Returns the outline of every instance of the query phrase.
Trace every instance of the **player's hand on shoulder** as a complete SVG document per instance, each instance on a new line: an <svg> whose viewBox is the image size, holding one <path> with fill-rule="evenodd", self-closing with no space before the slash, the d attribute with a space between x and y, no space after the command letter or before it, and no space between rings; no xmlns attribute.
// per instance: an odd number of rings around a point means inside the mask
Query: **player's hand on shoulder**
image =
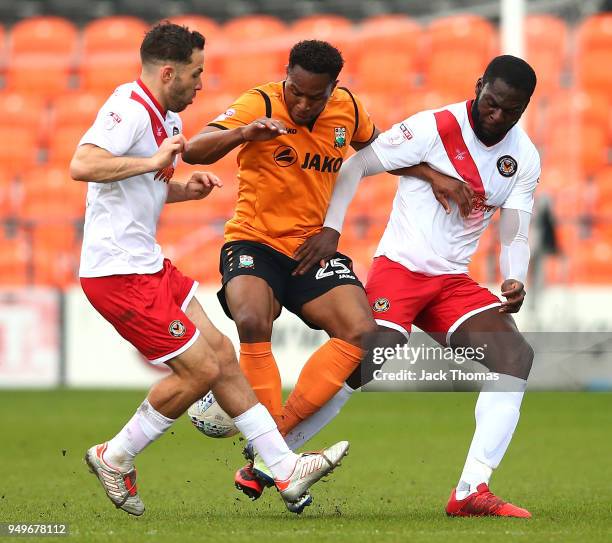
<svg viewBox="0 0 612 543"><path fill-rule="evenodd" d="M220 179L214 174L210 172L193 172L185 187L185 195L187 200L198 200L204 198L210 194L214 187L222 187L223 185Z"/></svg>
<svg viewBox="0 0 612 543"><path fill-rule="evenodd" d="M502 303L499 312L502 313L517 313L520 309L523 303L526 293L523 283L514 279L506 279L501 286L501 295L506 298L506 301Z"/></svg>
<svg viewBox="0 0 612 543"><path fill-rule="evenodd" d="M157 151L152 158L154 170L160 170L172 164L176 155L182 152L186 144L186 138L181 134L177 134L162 141L162 142Z"/></svg>
<svg viewBox="0 0 612 543"><path fill-rule="evenodd" d="M265 141L270 140L287 133L286 127L282 121L265 117L257 119L244 127L242 127L242 135L245 141Z"/></svg>
<svg viewBox="0 0 612 543"><path fill-rule="evenodd" d="M340 232L328 227L323 227L321 231L307 239L296 251L292 257L300 262L291 275L302 275L308 271L312 266L318 263L320 267L325 267L327 262L337 251Z"/></svg>

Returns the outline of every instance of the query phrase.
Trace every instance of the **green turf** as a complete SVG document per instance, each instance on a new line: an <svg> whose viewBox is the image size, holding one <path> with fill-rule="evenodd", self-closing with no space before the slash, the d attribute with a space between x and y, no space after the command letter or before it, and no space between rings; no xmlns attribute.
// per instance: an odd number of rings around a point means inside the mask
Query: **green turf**
<svg viewBox="0 0 612 543"><path fill-rule="evenodd" d="M485 541L612 541L612 394L532 393L525 398L521 422L502 466L494 476L492 488L503 497L531 509L534 519L448 519L442 511L451 487L456 483L472 433L474 394L437 394L365 393L355 396L336 420L312 442L314 447L338 439L351 440L351 454L329 481L314 488L315 502L300 518L287 512L275 492L269 492L256 503L251 503L232 487L233 471L241 464L240 445L236 439L212 440L198 434L184 417L171 433L145 451L138 461L140 492L148 511L139 519L114 509L81 460L86 447L112 436L140 402L144 392L77 391L13 392L0 391L0 522L69 522L72 536L65 540L94 542L181 541L265 542L320 541L460 541L469 539Z"/></svg>

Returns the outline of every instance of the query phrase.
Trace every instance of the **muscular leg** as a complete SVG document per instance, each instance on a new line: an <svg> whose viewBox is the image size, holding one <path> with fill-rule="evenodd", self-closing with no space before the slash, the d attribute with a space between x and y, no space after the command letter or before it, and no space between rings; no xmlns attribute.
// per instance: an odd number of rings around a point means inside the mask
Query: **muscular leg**
<svg viewBox="0 0 612 543"><path fill-rule="evenodd" d="M482 388L475 408L476 428L466 461L457 489L457 499L462 499L476 491L478 484L488 483L493 470L498 467L507 449L519 419L520 407L533 359L533 350L518 330L511 316L499 312L496 307L475 315L463 322L451 337L451 344L455 347L475 347L486 346L484 364L499 377L498 381L490 381Z"/></svg>
<svg viewBox="0 0 612 543"><path fill-rule="evenodd" d="M358 365L363 355L362 347L367 336L376 330L376 325L371 315L371 311L363 289L355 285L342 285L334 288L302 306L301 314L304 319L325 330L331 338L310 357L301 372L295 388L289 397L283 411L279 426L281 433L286 434L301 421L309 417L329 401L341 388L346 379Z"/></svg>
<svg viewBox="0 0 612 543"><path fill-rule="evenodd" d="M240 353L240 367L251 385L260 402L268 409L276 420L280 416L282 405L282 395L280 374L271 350L271 338L273 321L280 312L280 305L268 283L262 278L249 275L243 275L232 278L225 287L225 294L227 303L237 328L241 344Z"/></svg>
<svg viewBox="0 0 612 543"><path fill-rule="evenodd" d="M255 395L239 368L231 342L214 327L195 298L190 301L185 313L200 331L200 335L191 347L167 363L174 373L155 384L148 397L132 419L116 438L117 442L108 448L112 453L112 458L107 459L109 463L123 469L131 467L134 456L155 439L159 438L182 413L196 400L212 389L219 404L234 420L240 431L251 441L273 473L283 478L289 476L297 458L289 450L276 428L274 421L263 406L259 404ZM128 443L128 451L124 448L122 457L116 458L120 443Z"/></svg>

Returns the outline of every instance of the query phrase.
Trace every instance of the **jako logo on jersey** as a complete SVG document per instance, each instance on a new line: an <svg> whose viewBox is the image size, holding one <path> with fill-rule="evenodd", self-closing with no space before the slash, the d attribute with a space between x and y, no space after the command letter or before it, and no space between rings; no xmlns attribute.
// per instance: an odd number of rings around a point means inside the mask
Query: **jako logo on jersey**
<svg viewBox="0 0 612 543"><path fill-rule="evenodd" d="M252 256L248 255L240 255L239 259L239 263L238 267L241 268L254 268L254 259Z"/></svg>
<svg viewBox="0 0 612 543"><path fill-rule="evenodd" d="M346 144L346 127L334 127L334 148L343 148Z"/></svg>
<svg viewBox="0 0 612 543"><path fill-rule="evenodd" d="M375 301L372 306L373 311L378 312L384 312L388 311L390 307L390 303L388 299L384 298L381 297L376 300Z"/></svg>
<svg viewBox="0 0 612 543"><path fill-rule="evenodd" d="M179 130L177 126L173 127L173 136L174 136L179 134Z"/></svg>
<svg viewBox="0 0 612 543"><path fill-rule="evenodd" d="M278 146L274 152L273 156L274 160L278 166L283 167L288 167L296 162L298 157L297 152L293 147L289 146Z"/></svg>
<svg viewBox="0 0 612 543"><path fill-rule="evenodd" d="M308 151L305 156L304 161L301 165L301 169L313 169L322 172L338 172L344 160L340 157L329 157L327 156L323 157L323 161L321 164L321 155L315 153L311 155Z"/></svg>
<svg viewBox="0 0 612 543"><path fill-rule="evenodd" d="M500 174L504 177L512 177L516 173L517 169L517 162L514 158L509 155L504 155L498 159L497 164L497 168Z"/></svg>
<svg viewBox="0 0 612 543"><path fill-rule="evenodd" d="M170 323L169 328L169 333L174 337L180 337L184 336L186 332L186 328L184 324L179 320L175 320Z"/></svg>

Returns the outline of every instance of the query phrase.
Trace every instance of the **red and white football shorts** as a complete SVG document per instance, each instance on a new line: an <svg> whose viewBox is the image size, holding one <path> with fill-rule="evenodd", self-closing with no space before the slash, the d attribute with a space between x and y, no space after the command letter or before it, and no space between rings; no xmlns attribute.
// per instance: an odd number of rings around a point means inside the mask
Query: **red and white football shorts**
<svg viewBox="0 0 612 543"><path fill-rule="evenodd" d="M366 287L366 293L377 323L400 331L408 338L413 324L428 333L444 334L447 345L453 332L468 318L487 309L501 305L500 300L487 289L482 287L465 274L447 274L436 276L429 276L411 271L404 266L382 256L375 258L369 272Z"/></svg>
<svg viewBox="0 0 612 543"><path fill-rule="evenodd" d="M162 270L153 274L130 274L80 279L83 291L95 309L116 328L119 334L133 345L151 362L155 364L163 363L183 353L194 343L199 335L199 331L184 313L198 286L198 282L183 275L169 260L165 258Z"/></svg>

